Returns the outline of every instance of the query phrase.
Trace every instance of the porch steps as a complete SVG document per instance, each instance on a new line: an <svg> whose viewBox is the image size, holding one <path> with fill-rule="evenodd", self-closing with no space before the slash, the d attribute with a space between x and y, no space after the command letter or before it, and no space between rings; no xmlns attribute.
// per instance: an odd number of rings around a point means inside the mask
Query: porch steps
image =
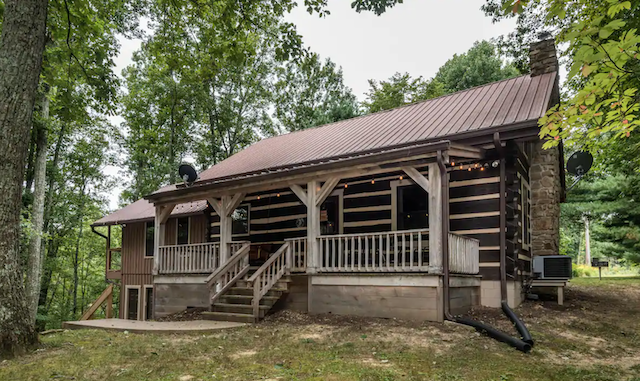
<svg viewBox="0 0 640 381"><path fill-rule="evenodd" d="M275 284L260 301L259 310L259 315L256 319L253 314L253 288L249 286L247 281L259 267L251 267L246 276L240 280L224 294L217 299L211 306L211 311L202 313L203 318L208 320L253 323L264 318L269 311L280 298L283 294L288 292L288 285L291 281L288 277L284 277Z"/></svg>

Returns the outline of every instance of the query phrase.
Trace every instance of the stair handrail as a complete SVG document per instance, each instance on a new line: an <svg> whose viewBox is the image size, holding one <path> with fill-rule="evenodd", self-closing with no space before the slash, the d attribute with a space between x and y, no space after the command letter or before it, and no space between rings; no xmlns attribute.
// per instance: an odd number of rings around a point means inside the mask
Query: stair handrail
<svg viewBox="0 0 640 381"><path fill-rule="evenodd" d="M253 297L252 302L254 319L259 319L259 309L260 301L285 274L289 272L290 264L290 255L291 247L289 242L285 242L247 281L249 287L253 288Z"/></svg>
<svg viewBox="0 0 640 381"><path fill-rule="evenodd" d="M245 243L226 263L225 265L220 267L207 278L205 282L211 291L211 303L214 302L240 279L245 276L249 269L249 259L250 243ZM213 289L218 283L220 286Z"/></svg>

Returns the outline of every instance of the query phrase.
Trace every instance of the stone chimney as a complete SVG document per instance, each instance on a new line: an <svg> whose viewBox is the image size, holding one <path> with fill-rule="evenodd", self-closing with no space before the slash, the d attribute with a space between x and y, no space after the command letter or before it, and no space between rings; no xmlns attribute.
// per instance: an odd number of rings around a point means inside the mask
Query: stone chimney
<svg viewBox="0 0 640 381"><path fill-rule="evenodd" d="M547 149L542 149L543 141L539 140L531 143L533 145L530 160L531 209L531 254L536 255L559 255L560 204L562 196L561 178L564 160L560 157L562 150L558 147ZM531 77L553 72L558 72L559 67L554 40L548 34L540 41L530 45L530 61ZM559 95L558 80L555 85L550 106L559 101Z"/></svg>
<svg viewBox="0 0 640 381"><path fill-rule="evenodd" d="M530 44L530 64L531 78L543 74L553 72L558 72L559 66L554 38L548 38L549 34L545 34L546 39Z"/></svg>

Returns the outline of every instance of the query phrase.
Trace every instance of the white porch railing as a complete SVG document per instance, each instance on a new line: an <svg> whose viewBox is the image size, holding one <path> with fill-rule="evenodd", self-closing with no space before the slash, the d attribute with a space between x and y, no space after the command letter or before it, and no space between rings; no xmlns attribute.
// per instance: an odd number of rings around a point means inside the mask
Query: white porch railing
<svg viewBox="0 0 640 381"><path fill-rule="evenodd" d="M419 271L426 272L428 268L428 229L412 230L377 233L349 234L322 236L318 238L320 258L318 272L408 272Z"/></svg>
<svg viewBox="0 0 640 381"><path fill-rule="evenodd" d="M160 246L158 249L159 261L158 274L188 274L211 273L217 269L220 265L220 246L219 242L204 243L180 245ZM243 246L244 242L231 242L230 245L229 255L232 256Z"/></svg>
<svg viewBox="0 0 640 381"><path fill-rule="evenodd" d="M259 318L259 309L260 301L271 289L287 272L291 265L290 262L291 257L290 253L291 243L286 241L247 281L249 286L253 288L253 297L252 302L254 318Z"/></svg>
<svg viewBox="0 0 640 381"><path fill-rule="evenodd" d="M289 244L290 248L290 259L288 262L291 272L306 272L307 262L307 237L302 237L300 238L286 239L285 242Z"/></svg>
<svg viewBox="0 0 640 381"><path fill-rule="evenodd" d="M449 270L451 273L464 274L479 274L479 241L476 239L463 236L452 233L449 233Z"/></svg>

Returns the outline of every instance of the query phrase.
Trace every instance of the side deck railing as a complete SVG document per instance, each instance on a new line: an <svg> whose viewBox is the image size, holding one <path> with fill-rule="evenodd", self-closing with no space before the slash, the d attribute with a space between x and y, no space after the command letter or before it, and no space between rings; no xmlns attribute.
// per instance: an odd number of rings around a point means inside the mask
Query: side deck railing
<svg viewBox="0 0 640 381"><path fill-rule="evenodd" d="M451 273L462 274L467 274L474 275L479 273L479 241L473 238L467 237L452 233L449 233L449 270Z"/></svg>
<svg viewBox="0 0 640 381"><path fill-rule="evenodd" d="M211 273L220 267L220 242L210 242L206 243L161 246L158 248L159 262L158 273L167 275L170 274L200 274ZM230 257L242 247L245 242L231 242L229 245L229 253Z"/></svg>

